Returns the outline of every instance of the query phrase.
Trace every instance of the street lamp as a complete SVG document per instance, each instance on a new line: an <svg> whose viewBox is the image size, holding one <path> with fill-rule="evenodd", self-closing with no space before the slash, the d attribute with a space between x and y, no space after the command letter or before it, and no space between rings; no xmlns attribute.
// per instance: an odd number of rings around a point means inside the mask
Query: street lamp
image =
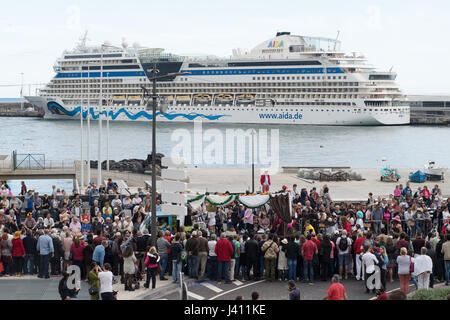
<svg viewBox="0 0 450 320"><path fill-rule="evenodd" d="M90 168L90 141L90 115L91 117L90 110L90 66L88 66L88 87L87 106L87 111L88 109L87 118L87 183L89 186L91 177Z"/></svg>
<svg viewBox="0 0 450 320"><path fill-rule="evenodd" d="M141 86L143 93L143 97L145 100L145 97L152 98L152 188L151 229L151 241L152 247L156 245L157 228L156 225L157 221L156 210L156 119L157 99L156 82L161 79L170 77L174 77L187 74L187 73L178 72L176 73L169 73L164 75L158 76L159 71L157 68L156 62L154 62L153 69L147 71L152 71L152 78L148 79L152 82L153 86L152 94L150 95L147 89L143 86ZM150 100L149 98L146 104L148 110L150 106ZM165 114L165 108L161 107L160 112Z"/></svg>
<svg viewBox="0 0 450 320"><path fill-rule="evenodd" d="M256 133L256 132L252 127L251 131L252 139L252 193L254 193L255 189L254 183L255 179L254 170L254 136Z"/></svg>
<svg viewBox="0 0 450 320"><path fill-rule="evenodd" d="M98 155L97 176L97 183L99 189L102 183L102 165L101 152L102 130L102 118L101 120L102 114L103 103L102 90L103 66L103 49L104 45L102 45L101 48L100 70L100 80L99 101L99 112L98 117L99 115L98 124L99 122L98 135Z"/></svg>
<svg viewBox="0 0 450 320"><path fill-rule="evenodd" d="M81 96L80 111L80 134L81 132L80 139L80 160L81 182L81 186L79 192L81 194L84 187L84 174L83 145L83 106L84 102L83 95ZM81 74L81 78L83 79L83 71Z"/></svg>
<svg viewBox="0 0 450 320"><path fill-rule="evenodd" d="M106 164L106 169L109 173L110 168L109 167L110 163L109 162L109 158L110 134L109 125L109 121L110 105L109 100L106 101L107 107L106 105L107 113L106 123L107 129L107 150L106 155L107 153ZM107 74L107 78L109 78L109 71Z"/></svg>

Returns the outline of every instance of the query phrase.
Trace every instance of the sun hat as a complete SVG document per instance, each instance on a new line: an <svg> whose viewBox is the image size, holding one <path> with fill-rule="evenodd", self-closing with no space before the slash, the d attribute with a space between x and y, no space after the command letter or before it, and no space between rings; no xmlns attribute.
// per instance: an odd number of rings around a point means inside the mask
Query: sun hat
<svg viewBox="0 0 450 320"><path fill-rule="evenodd" d="M283 244L287 244L288 243L287 239L284 239L280 242Z"/></svg>
<svg viewBox="0 0 450 320"><path fill-rule="evenodd" d="M397 221L400 222L401 222L400 216L396 216L392 219Z"/></svg>

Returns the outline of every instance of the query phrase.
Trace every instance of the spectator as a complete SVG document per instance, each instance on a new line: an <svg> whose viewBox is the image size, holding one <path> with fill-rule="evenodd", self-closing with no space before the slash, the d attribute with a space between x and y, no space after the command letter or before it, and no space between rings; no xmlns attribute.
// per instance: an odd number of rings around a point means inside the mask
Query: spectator
<svg viewBox="0 0 450 320"><path fill-rule="evenodd" d="M134 254L133 249L131 246L127 246L124 251L123 253L124 265L123 270L124 268L125 280L125 291L134 291L134 289L132 285L133 283L133 276L135 273L135 263L137 260Z"/></svg>
<svg viewBox="0 0 450 320"><path fill-rule="evenodd" d="M327 295L323 297L323 300L348 300L348 299L345 288L339 281L340 277L337 275L333 275L332 279L332 283L329 287L327 291Z"/></svg>
<svg viewBox="0 0 450 320"><path fill-rule="evenodd" d="M351 249L352 241L347 235L348 234L346 230L342 230L342 236L338 238L336 242L336 246L338 250L339 269L339 273L340 279L343 279L342 275L345 268L345 278L347 281L348 277L349 267L351 263L351 259L350 254Z"/></svg>
<svg viewBox="0 0 450 320"><path fill-rule="evenodd" d="M199 235L198 242L198 270L199 279L203 279L205 274L207 260L208 258L208 254L209 250L208 241L206 238L206 231L199 231L200 237Z"/></svg>
<svg viewBox="0 0 450 320"><path fill-rule="evenodd" d="M20 277L22 275L24 258L26 253L25 250L22 239L21 238L21 233L20 231L16 231L12 239L12 255L14 267L14 272L15 270L16 275Z"/></svg>
<svg viewBox="0 0 450 320"><path fill-rule="evenodd" d="M222 232L221 238L217 243L214 250L217 256L218 266L218 275L217 279L219 284L221 284L222 278L222 273L224 270L226 284L231 284L229 276L229 269L231 258L233 251L232 245L226 238L226 234Z"/></svg>
<svg viewBox="0 0 450 320"><path fill-rule="evenodd" d="M147 268L147 275L146 282L143 286L148 289L150 284L150 278L152 281L152 289L155 289L156 285L156 276L158 267L160 260L160 258L155 247L151 247L148 253L147 252L147 257L145 263L145 264Z"/></svg>
<svg viewBox="0 0 450 320"><path fill-rule="evenodd" d="M415 257L414 266L414 274L417 278L418 282L418 289L428 289L429 287L430 275L433 269L433 263L431 258L427 254L427 247L422 247L419 255Z"/></svg>
<svg viewBox="0 0 450 320"><path fill-rule="evenodd" d="M112 287L113 285L113 274L111 271L111 266L109 263L105 263L104 267L102 271L98 272L98 277L100 284L100 295L102 300L114 300Z"/></svg>
<svg viewBox="0 0 450 320"><path fill-rule="evenodd" d="M52 238L48 235L50 230L45 230L38 239L37 244L37 250L39 253L40 258L39 269L39 273L38 278L44 278L49 279L49 266L50 258L54 256L54 251L53 242Z"/></svg>
<svg viewBox="0 0 450 320"><path fill-rule="evenodd" d="M411 277L410 272L411 265L412 261L411 257L407 255L407 250L404 246L400 250L400 254L397 258L398 272L397 271L400 281L400 290L404 292L407 295L409 292L409 282Z"/></svg>
<svg viewBox="0 0 450 320"><path fill-rule="evenodd" d="M164 233L161 231L159 231L158 236L157 243L156 241L157 251L158 252L161 262L161 266L162 270L160 276L160 280L168 280L168 279L164 277L166 270L169 258L168 251L170 248L170 244L166 238L164 238Z"/></svg>
<svg viewBox="0 0 450 320"><path fill-rule="evenodd" d="M101 244L96 246L94 250L92 260L97 263L100 267L103 267L104 263L105 253L106 248L109 246L109 242L107 240L103 240Z"/></svg>
<svg viewBox="0 0 450 320"><path fill-rule="evenodd" d="M289 280L288 284L289 300L300 300L300 292L299 288L297 288L294 281L293 280Z"/></svg>
<svg viewBox="0 0 450 320"><path fill-rule="evenodd" d="M278 246L274 240L274 235L270 233L268 241L265 242L261 249L261 250L264 254L264 268L266 272L265 275L266 281L270 282L275 280L275 268L277 256L279 250Z"/></svg>
<svg viewBox="0 0 450 320"><path fill-rule="evenodd" d="M305 243L302 245L301 250L303 259L304 281L304 282L308 282L311 285L313 285L314 281L313 260L314 254L318 254L318 249L316 245L312 240L311 242L311 234L308 234Z"/></svg>

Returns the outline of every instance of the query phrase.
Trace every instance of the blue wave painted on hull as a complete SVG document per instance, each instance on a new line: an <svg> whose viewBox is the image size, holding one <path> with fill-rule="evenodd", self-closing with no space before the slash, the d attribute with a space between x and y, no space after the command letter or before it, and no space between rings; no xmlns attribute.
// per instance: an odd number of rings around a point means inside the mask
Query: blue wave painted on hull
<svg viewBox="0 0 450 320"><path fill-rule="evenodd" d="M156 116L160 115L164 117L169 120L173 120L178 117L183 117L189 120L193 120L199 117L204 118L208 120L217 120L223 117L226 117L230 115L214 115L216 116L193 113L188 114L176 113L162 114L157 111ZM131 120L136 120L142 117L152 120L153 115L145 111L141 111L135 114L131 114L124 108L120 108L117 112L109 111L109 116L113 121L123 112L127 118ZM48 108L51 113L56 114L69 116L73 116L77 115L80 111L81 107L77 107L70 111L67 110L57 103L55 102L48 102ZM93 119L98 119L99 113L95 114L94 109L90 107L89 112ZM86 118L88 114L87 110L83 112L83 118ZM108 113L105 111L100 112L106 117Z"/></svg>

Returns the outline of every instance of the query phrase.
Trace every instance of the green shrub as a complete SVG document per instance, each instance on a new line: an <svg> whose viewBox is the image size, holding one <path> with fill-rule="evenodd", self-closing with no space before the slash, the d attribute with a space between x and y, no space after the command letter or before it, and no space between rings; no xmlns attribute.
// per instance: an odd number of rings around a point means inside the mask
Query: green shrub
<svg viewBox="0 0 450 320"><path fill-rule="evenodd" d="M411 300L447 300L447 296L450 295L450 287L445 287L447 288L432 289L426 290L428 289L421 289L415 292L412 297Z"/></svg>

